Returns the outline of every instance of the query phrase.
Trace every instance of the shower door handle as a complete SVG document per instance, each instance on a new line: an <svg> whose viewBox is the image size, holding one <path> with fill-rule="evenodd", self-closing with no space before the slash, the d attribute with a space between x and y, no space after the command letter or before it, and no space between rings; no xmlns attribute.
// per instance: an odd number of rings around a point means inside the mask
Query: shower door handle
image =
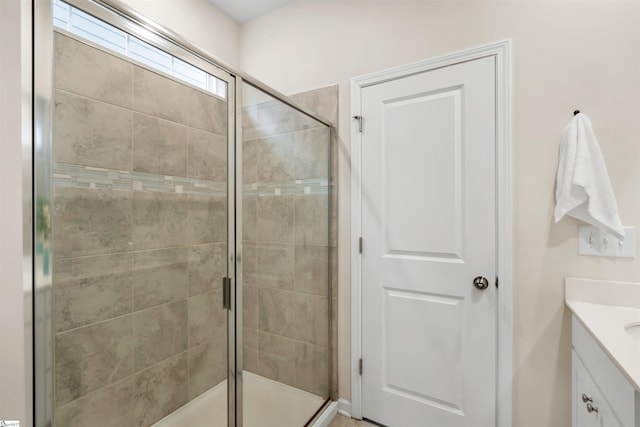
<svg viewBox="0 0 640 427"><path fill-rule="evenodd" d="M231 310L231 278L225 277L222 278L223 282L222 284L223 288L223 296L222 300L223 304L223 309Z"/></svg>

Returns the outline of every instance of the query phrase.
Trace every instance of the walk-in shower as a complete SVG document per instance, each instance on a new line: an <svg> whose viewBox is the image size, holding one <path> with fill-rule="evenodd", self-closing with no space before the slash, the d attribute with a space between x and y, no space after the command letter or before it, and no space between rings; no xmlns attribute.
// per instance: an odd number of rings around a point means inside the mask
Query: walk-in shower
<svg viewBox="0 0 640 427"><path fill-rule="evenodd" d="M331 129L329 123L255 80L231 69L116 2L81 0L36 2L36 35L35 224L35 426L133 426L209 426L302 427L329 401L332 390L332 335L331 254L336 241L332 234Z"/></svg>

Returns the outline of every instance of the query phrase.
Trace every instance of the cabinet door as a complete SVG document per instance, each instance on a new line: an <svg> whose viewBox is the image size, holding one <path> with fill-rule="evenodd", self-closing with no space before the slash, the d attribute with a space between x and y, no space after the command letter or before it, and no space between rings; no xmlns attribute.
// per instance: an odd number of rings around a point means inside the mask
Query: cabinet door
<svg viewBox="0 0 640 427"><path fill-rule="evenodd" d="M600 407L597 412L588 412L587 407L587 403L591 403L594 407L598 406L594 395L596 387L586 370L574 353L574 366L573 370L574 378L574 390L572 402L574 418L574 427L604 427L604 425L600 411ZM585 403L582 397L584 394L593 401Z"/></svg>
<svg viewBox="0 0 640 427"><path fill-rule="evenodd" d="M599 389L587 370L577 355L574 350L573 355L573 396L572 400L573 412L573 427L622 427L616 417L604 399ZM590 399L588 402L584 402L583 395ZM589 413L588 404L590 404L593 410Z"/></svg>

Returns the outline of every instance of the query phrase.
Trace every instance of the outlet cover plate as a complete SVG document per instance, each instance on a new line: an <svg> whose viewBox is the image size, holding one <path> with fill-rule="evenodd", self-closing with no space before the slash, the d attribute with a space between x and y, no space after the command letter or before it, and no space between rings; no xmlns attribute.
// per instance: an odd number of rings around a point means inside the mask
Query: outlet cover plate
<svg viewBox="0 0 640 427"><path fill-rule="evenodd" d="M635 227L624 227L625 233L625 240L622 242L608 233L594 226L579 226L579 255L607 257L632 258L636 257L636 234Z"/></svg>

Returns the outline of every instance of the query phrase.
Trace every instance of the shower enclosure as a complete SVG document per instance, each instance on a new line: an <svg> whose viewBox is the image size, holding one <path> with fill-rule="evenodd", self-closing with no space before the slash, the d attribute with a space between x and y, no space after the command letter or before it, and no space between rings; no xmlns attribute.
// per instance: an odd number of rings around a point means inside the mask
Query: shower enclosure
<svg viewBox="0 0 640 427"><path fill-rule="evenodd" d="M116 2L81 0L36 2L36 60L35 196L34 317L36 426L212 426L299 427L309 424L329 400L332 388L331 249L335 242L331 235L331 125L255 80L231 69Z"/></svg>

